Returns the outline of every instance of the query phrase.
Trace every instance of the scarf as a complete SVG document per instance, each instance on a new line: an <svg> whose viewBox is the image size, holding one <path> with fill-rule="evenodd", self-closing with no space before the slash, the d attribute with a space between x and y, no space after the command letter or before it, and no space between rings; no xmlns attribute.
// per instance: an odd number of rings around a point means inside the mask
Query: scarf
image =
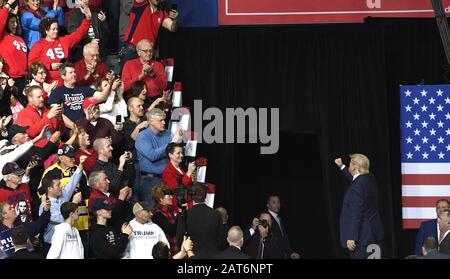
<svg viewBox="0 0 450 279"><path fill-rule="evenodd" d="M35 10L34 10L30 8L29 8L24 11L27 11L33 14L36 18L41 19L43 19L45 17L46 13L45 11L41 9Z"/></svg>
<svg viewBox="0 0 450 279"><path fill-rule="evenodd" d="M155 214L158 212L162 214L172 226L175 222L175 218L174 211L172 207L173 206L169 206L158 204L153 213ZM168 235L166 232L166 238L168 239L170 246L170 251L172 256L174 255L180 251L180 247L179 247L176 239L176 235Z"/></svg>

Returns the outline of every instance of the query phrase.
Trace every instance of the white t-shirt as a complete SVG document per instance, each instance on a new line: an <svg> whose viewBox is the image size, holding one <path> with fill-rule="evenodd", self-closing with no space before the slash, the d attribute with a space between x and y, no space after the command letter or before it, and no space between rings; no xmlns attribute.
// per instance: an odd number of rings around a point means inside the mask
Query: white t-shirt
<svg viewBox="0 0 450 279"><path fill-rule="evenodd" d="M47 259L84 259L84 250L83 246L78 230L66 223L62 223L56 226L55 225L55 230L53 235L50 249L47 255Z"/></svg>
<svg viewBox="0 0 450 279"><path fill-rule="evenodd" d="M129 236L129 242L125 252L124 258L137 259L153 259L152 254L152 250L154 245L159 241L165 242L168 246L170 248L168 241L163 230L156 224L151 221L145 224L141 224L136 221L136 218L129 222L134 232Z"/></svg>

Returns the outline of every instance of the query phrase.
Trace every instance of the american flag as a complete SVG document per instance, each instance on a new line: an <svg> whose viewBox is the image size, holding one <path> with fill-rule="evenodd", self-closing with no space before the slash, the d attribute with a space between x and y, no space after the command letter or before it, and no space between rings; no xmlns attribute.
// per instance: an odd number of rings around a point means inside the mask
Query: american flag
<svg viewBox="0 0 450 279"><path fill-rule="evenodd" d="M435 201L443 198L450 199L450 85L434 85L432 86L400 86L401 136L401 158L402 180L402 208L403 228L408 229L418 228L422 221L436 218Z"/></svg>

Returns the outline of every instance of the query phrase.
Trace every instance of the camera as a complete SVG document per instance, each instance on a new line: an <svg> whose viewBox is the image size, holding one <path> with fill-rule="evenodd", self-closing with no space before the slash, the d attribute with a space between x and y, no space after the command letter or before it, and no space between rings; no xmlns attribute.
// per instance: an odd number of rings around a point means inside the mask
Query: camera
<svg viewBox="0 0 450 279"><path fill-rule="evenodd" d="M163 191L164 195L173 195L173 192L169 189L167 189Z"/></svg>
<svg viewBox="0 0 450 279"><path fill-rule="evenodd" d="M260 219L259 221L259 225L263 226L261 227L267 228L269 224L268 225L268 221L264 219Z"/></svg>
<svg viewBox="0 0 450 279"><path fill-rule="evenodd" d="M177 201L177 205L181 208L182 205L186 203L191 201L189 197L193 195L193 191L192 190L188 188L184 188L183 184L180 183L177 187L177 188L174 189L172 194L176 197Z"/></svg>

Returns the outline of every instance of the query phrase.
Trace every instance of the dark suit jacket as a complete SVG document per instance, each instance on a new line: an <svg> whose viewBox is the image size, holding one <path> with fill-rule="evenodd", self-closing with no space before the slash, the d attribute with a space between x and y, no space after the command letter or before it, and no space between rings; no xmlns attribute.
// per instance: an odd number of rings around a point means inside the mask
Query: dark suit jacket
<svg viewBox="0 0 450 279"><path fill-rule="evenodd" d="M347 248L347 240L355 240L357 246L365 246L369 244L380 243L384 236L380 217L378 211L378 202L377 185L374 175L370 174L361 174L352 182L345 195L342 208L340 220L340 229L341 243L342 247ZM346 167L343 172L347 179L352 180L352 178Z"/></svg>
<svg viewBox="0 0 450 279"><path fill-rule="evenodd" d="M422 256L422 246L423 242L426 237L431 236L435 238L437 242L438 240L437 223L437 219L433 219L431 220L425 221L421 223L420 228L417 234L416 239L415 254L419 256Z"/></svg>
<svg viewBox="0 0 450 279"><path fill-rule="evenodd" d="M31 252L26 249L21 249L17 251L12 255L6 259L43 259L43 256L37 253Z"/></svg>
<svg viewBox="0 0 450 279"><path fill-rule="evenodd" d="M444 239L443 239L439 245L439 252L444 253L450 255L450 234L447 234Z"/></svg>
<svg viewBox="0 0 450 279"><path fill-rule="evenodd" d="M443 253L439 252L436 250L432 250L428 252L427 256L424 256L423 259L450 259L450 255Z"/></svg>
<svg viewBox="0 0 450 279"><path fill-rule="evenodd" d="M241 251L241 250L234 246L229 246L229 247L215 255L213 258L214 259L250 259L250 256L247 255L242 252Z"/></svg>
<svg viewBox="0 0 450 279"><path fill-rule="evenodd" d="M187 231L189 236L190 236L194 246L193 251L197 258L209 258L219 252L218 248L220 241L220 233L222 221L218 212L203 203L195 205L187 211Z"/></svg>
<svg viewBox="0 0 450 279"><path fill-rule="evenodd" d="M274 235L269 232L269 236L264 240L264 248L263 259L282 259L284 258L282 250L279 246L278 241ZM259 249L261 237L258 228L253 235L248 239L244 245L244 252L252 258L255 259L257 258Z"/></svg>
<svg viewBox="0 0 450 279"><path fill-rule="evenodd" d="M280 225L278 223L275 219L275 218L271 213L272 219L272 224L271 231L274 236L278 239L278 244L281 249L282 249L284 256L284 258L290 258L290 253L291 255L294 251L290 248L290 246L289 240L287 234L286 226L283 220L284 219L281 219L281 223L284 229L284 236L282 236L281 231Z"/></svg>

